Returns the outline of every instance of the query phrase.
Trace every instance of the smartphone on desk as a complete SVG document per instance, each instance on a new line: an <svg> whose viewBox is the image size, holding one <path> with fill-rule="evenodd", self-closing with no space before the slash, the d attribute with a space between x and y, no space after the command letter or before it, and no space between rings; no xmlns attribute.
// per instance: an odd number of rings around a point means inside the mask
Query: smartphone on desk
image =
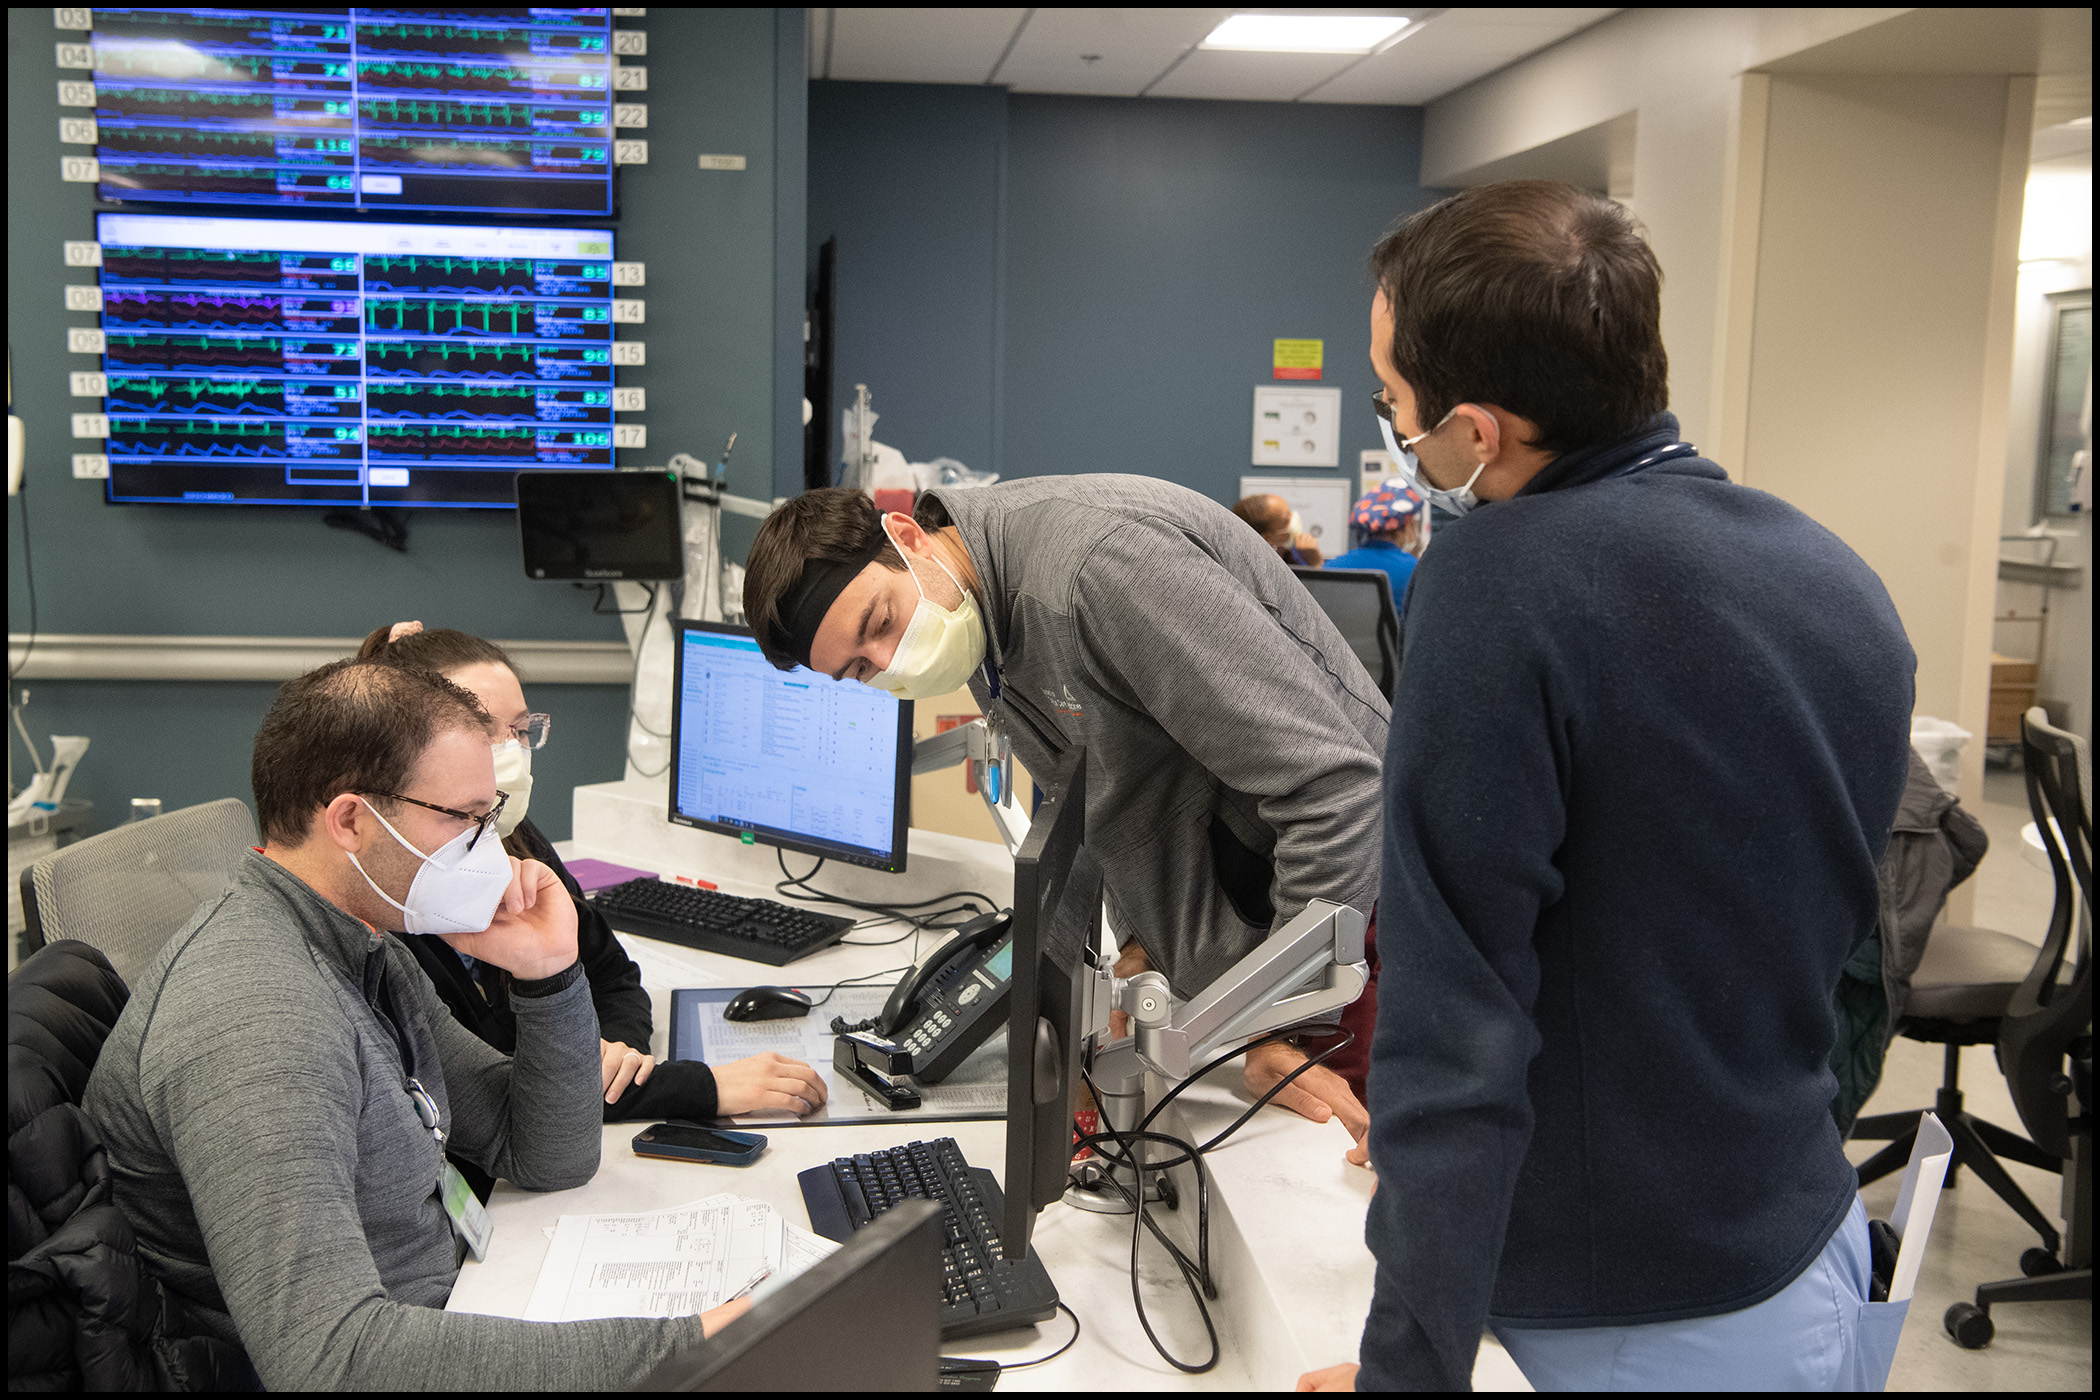
<svg viewBox="0 0 2100 1400"><path fill-rule="evenodd" d="M732 1166L747 1166L756 1161L767 1145L768 1139L762 1134L708 1128L697 1125L665 1122L654 1124L636 1135L632 1142L633 1151L640 1156Z"/></svg>

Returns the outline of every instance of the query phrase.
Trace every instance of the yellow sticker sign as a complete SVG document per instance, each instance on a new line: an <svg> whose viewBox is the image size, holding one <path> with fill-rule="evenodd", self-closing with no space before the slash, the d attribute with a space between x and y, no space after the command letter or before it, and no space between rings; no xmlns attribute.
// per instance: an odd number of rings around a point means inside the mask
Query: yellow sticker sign
<svg viewBox="0 0 2100 1400"><path fill-rule="evenodd" d="M1320 380L1322 375L1324 341L1318 339L1274 339L1273 344L1273 378L1279 380Z"/></svg>

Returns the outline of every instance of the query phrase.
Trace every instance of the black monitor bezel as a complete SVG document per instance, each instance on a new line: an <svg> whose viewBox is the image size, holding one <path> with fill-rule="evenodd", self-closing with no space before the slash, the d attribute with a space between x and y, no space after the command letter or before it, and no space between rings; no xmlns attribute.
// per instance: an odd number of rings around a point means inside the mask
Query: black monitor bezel
<svg viewBox="0 0 2100 1400"><path fill-rule="evenodd" d="M516 474L514 489L522 564L527 577L536 580L668 580L684 577L681 485L676 474L661 471L575 470L547 468L522 470ZM657 524L667 527L656 541L656 558L642 562L636 572L619 567L565 564L535 553L534 544L545 507L528 504L528 497L563 485L580 486L586 484L637 495L653 491L663 512Z"/></svg>
<svg viewBox="0 0 2100 1400"><path fill-rule="evenodd" d="M748 834L754 839L776 847L890 873L902 873L907 869L912 767L914 704L908 699L898 699L897 770L893 820L893 846L887 858L855 847L819 841L802 835L764 827L715 822L682 814L677 801L682 743L682 696L687 633L696 632L750 639L756 635L748 626L681 618L674 620L671 747L666 791L669 820L674 824L740 838Z"/></svg>
<svg viewBox="0 0 2100 1400"><path fill-rule="evenodd" d="M1091 973L1084 959L1071 968L1060 968L1044 949L1046 927L1062 910L1072 872L1084 851L1085 749L1076 747L1061 757L1054 772L1037 788L1042 797L1015 860L1012 941L1014 960L1008 1011L1008 1094L1002 1249L1008 1259L1026 1258L1035 1217L1044 1206L1061 1197L1069 1174L1073 1092L1077 1085L1084 1028L1075 1023L1085 1010L1084 981ZM1101 914L1099 897L1085 914L1087 954L1099 945ZM1049 1036L1039 1044L1039 1022L1048 1022ZM1037 1079L1046 1073L1052 1082L1038 1086Z"/></svg>

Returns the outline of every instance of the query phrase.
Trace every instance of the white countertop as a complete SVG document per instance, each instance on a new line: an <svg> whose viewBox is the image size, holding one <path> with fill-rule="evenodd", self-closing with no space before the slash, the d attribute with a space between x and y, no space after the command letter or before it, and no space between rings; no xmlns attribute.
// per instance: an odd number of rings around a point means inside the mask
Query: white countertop
<svg viewBox="0 0 2100 1400"><path fill-rule="evenodd" d="M1219 1365L1205 1375L1185 1375L1160 1358L1140 1328L1130 1293L1131 1217L1094 1215L1054 1203L1038 1217L1032 1244L1085 1329L1077 1346L1049 1365L1002 1374L1001 1389L1286 1389L1305 1371L1355 1358L1375 1270L1362 1238L1373 1176L1343 1161L1350 1140L1338 1123L1314 1124L1282 1109L1264 1109L1204 1161L1211 1172L1211 1252L1220 1297L1209 1304L1221 1341ZM589 1184L570 1191L534 1195L500 1182L489 1206L497 1231L486 1261L464 1266L450 1302L452 1310L522 1316L549 1242L542 1232L562 1215L657 1208L726 1190L769 1201L795 1224L808 1222L795 1174L832 1158L930 1136L953 1136L970 1162L1004 1176L1003 1122L768 1128L769 1148L752 1167L732 1168L636 1157L629 1142L643 1124L606 1125L600 1170ZM622 782L576 789L576 840L562 846L564 857L584 856L712 881L730 893L771 897L779 875L774 850L668 824L661 783ZM640 966L656 1020L652 1051L663 1056L672 989L771 982L817 986L909 962L910 940L887 947L837 946L779 969L621 933L621 941ZM914 829L906 875L827 864L815 884L862 900L922 899L946 890L974 888L1000 901L1011 898L1011 861L999 846ZM1190 1361L1207 1355L1207 1338L1178 1272L1148 1234L1140 1255L1140 1281L1152 1325L1175 1355ZM1173 1109L1187 1129L1213 1135L1246 1108L1235 1065L1183 1093ZM952 1343L949 1353L1016 1361L1053 1352L1069 1335L1070 1321L1062 1314L1041 1326ZM1476 1389L1530 1389L1504 1351L1487 1338L1473 1376ZM1155 1215L1176 1240L1194 1242L1194 1194L1184 1190L1181 1211ZM854 937L894 938L897 926ZM788 857L799 873L812 859Z"/></svg>

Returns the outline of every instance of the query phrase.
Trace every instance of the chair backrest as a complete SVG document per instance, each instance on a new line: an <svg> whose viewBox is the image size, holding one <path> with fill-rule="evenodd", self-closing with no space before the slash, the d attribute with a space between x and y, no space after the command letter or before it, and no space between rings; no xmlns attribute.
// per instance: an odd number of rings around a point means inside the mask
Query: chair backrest
<svg viewBox="0 0 2100 1400"><path fill-rule="evenodd" d="M32 948L64 939L76 939L102 951L127 985L133 982L166 942L204 903L225 888L245 851L257 842L257 828L246 804L232 797L179 810L105 832L42 857L22 874L24 915Z"/></svg>
<svg viewBox="0 0 2100 1400"><path fill-rule="evenodd" d="M1296 567L1292 569L1347 641L1383 694L1390 699L1397 676L1398 624L1389 575L1380 569L1331 569Z"/></svg>
<svg viewBox="0 0 2100 1400"><path fill-rule="evenodd" d="M2030 973L2014 994L2000 1028L1997 1054L2014 1103L2034 1143L2061 1159L2071 1156L2072 1119L2090 1097L2090 1035L2092 1010L2091 871L2090 761L2082 738L2049 725L2045 712L2036 706L2022 718L2022 743L2029 803L2055 878L2056 896L2050 927ZM2074 1059L2068 1076L2064 1064L2081 1038L2087 1047L2082 1068ZM2071 978L2060 981L2060 969L2067 956L2072 960Z"/></svg>

